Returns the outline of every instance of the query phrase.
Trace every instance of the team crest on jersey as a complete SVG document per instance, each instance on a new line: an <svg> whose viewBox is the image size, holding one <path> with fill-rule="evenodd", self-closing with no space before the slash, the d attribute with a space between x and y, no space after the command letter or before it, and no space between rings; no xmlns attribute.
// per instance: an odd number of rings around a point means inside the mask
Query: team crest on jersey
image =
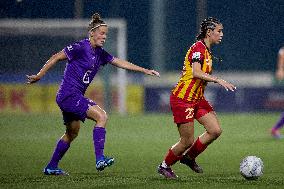
<svg viewBox="0 0 284 189"><path fill-rule="evenodd" d="M205 60L207 65L210 65L209 60L210 59L207 59Z"/></svg>
<svg viewBox="0 0 284 189"><path fill-rule="evenodd" d="M200 57L201 53L199 52L194 52L192 56L192 59L200 59Z"/></svg>

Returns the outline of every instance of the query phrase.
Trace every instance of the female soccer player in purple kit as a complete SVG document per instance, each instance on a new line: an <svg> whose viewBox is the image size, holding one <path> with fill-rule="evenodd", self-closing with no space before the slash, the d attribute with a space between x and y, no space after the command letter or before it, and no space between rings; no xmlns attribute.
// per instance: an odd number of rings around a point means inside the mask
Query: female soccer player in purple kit
<svg viewBox="0 0 284 189"><path fill-rule="evenodd" d="M112 56L102 48L107 38L108 28L106 23L101 19L99 14L95 13L93 16L88 28L89 32L89 37L66 47L61 51L52 56L51 57L36 75L27 75L27 83L30 84L34 83L40 80L50 68L60 61L64 60L68 61L64 72L64 76L56 96L56 101L62 112L64 123L66 126L66 130L63 136L58 141L50 161L44 169L43 172L47 175L68 175L68 173L58 168L58 164L69 148L71 143L78 135L80 128L80 121L84 122L86 118L96 121L93 131L93 138L96 161L96 168L99 172L103 170L114 163L114 158L104 156L104 148L106 131L107 113L94 102L84 96L86 90L101 66L103 66L109 63L120 68L141 72L148 75L159 76L158 72L154 70L150 70L143 68L124 60Z"/></svg>
<svg viewBox="0 0 284 189"><path fill-rule="evenodd" d="M284 79L284 47L283 47L279 49L278 55L277 66L275 74L277 80L279 81L283 81ZM281 128L283 128L284 124L284 113L283 111L279 119L273 127L272 126L271 132L272 136L277 139L279 139L283 138L283 137L280 132Z"/></svg>

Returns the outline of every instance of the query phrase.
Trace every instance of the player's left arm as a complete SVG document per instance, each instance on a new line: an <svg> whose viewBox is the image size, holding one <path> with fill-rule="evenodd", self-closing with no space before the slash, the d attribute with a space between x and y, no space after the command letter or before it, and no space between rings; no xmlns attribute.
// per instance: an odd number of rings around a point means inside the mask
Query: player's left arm
<svg viewBox="0 0 284 189"><path fill-rule="evenodd" d="M110 63L115 66L121 68L134 71L141 72L148 75L157 76L159 77L160 76L159 72L155 71L156 70L151 70L141 67L129 62L115 57Z"/></svg>
<svg viewBox="0 0 284 189"><path fill-rule="evenodd" d="M194 62L192 63L193 77L198 78L205 81L210 82L218 83L218 84L222 86L228 91L228 90L233 91L237 88L232 84L231 83L219 78L215 76L210 75L202 71L201 66L202 65L198 62Z"/></svg>

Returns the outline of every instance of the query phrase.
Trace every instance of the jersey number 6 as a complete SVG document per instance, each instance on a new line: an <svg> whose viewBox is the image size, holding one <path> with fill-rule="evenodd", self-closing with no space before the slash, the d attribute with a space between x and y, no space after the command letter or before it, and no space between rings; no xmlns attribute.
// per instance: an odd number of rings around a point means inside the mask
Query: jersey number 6
<svg viewBox="0 0 284 189"><path fill-rule="evenodd" d="M86 71L86 72L83 77L83 83L88 84L90 83L90 79L89 76L92 71L90 70Z"/></svg>

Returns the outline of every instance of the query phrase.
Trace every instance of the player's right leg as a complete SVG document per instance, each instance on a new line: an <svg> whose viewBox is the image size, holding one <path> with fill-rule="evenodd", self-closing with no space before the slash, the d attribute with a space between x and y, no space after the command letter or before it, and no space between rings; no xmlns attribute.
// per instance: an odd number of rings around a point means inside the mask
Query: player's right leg
<svg viewBox="0 0 284 189"><path fill-rule="evenodd" d="M158 166L158 173L166 178L174 179L177 178L177 177L173 171L172 172L171 166L173 165L182 158L182 155L188 148L193 142L194 138L194 129L193 122L189 122L189 123L182 124L178 124L178 129L180 136L180 140L174 145L172 147L168 152L165 157L164 161Z"/></svg>
<svg viewBox="0 0 284 189"><path fill-rule="evenodd" d="M99 172L110 166L114 164L114 158L110 157L106 157L104 154L104 149L106 134L106 129L105 129L108 117L105 111L97 105L91 105L93 106L89 106L87 113L88 118L92 119L92 120L96 121L96 125L94 127L93 132L93 136L94 148L96 160L96 168Z"/></svg>
<svg viewBox="0 0 284 189"><path fill-rule="evenodd" d="M79 132L80 126L80 122L78 121L72 121L64 124L66 124L66 130L65 134L61 137L57 143L50 161L43 171L45 175L68 175L68 173L59 168L58 169L58 164L68 150L70 146L70 144L77 136Z"/></svg>
<svg viewBox="0 0 284 189"><path fill-rule="evenodd" d="M170 102L171 108L173 115L174 121L177 125L180 136L180 140L174 145L172 147L169 151L164 160L158 168L158 172L167 178L176 178L175 173L172 177L171 170L171 169L168 170L169 174L160 171L160 170L162 166L165 170L174 164L182 158L182 154L190 147L194 140L194 114L195 104L186 102L179 98L171 94L170 98Z"/></svg>
<svg viewBox="0 0 284 189"><path fill-rule="evenodd" d="M177 179L178 177L173 171L171 168L172 167L167 166L163 166L163 164L160 164L158 167L157 171L160 175L165 177L167 179Z"/></svg>

